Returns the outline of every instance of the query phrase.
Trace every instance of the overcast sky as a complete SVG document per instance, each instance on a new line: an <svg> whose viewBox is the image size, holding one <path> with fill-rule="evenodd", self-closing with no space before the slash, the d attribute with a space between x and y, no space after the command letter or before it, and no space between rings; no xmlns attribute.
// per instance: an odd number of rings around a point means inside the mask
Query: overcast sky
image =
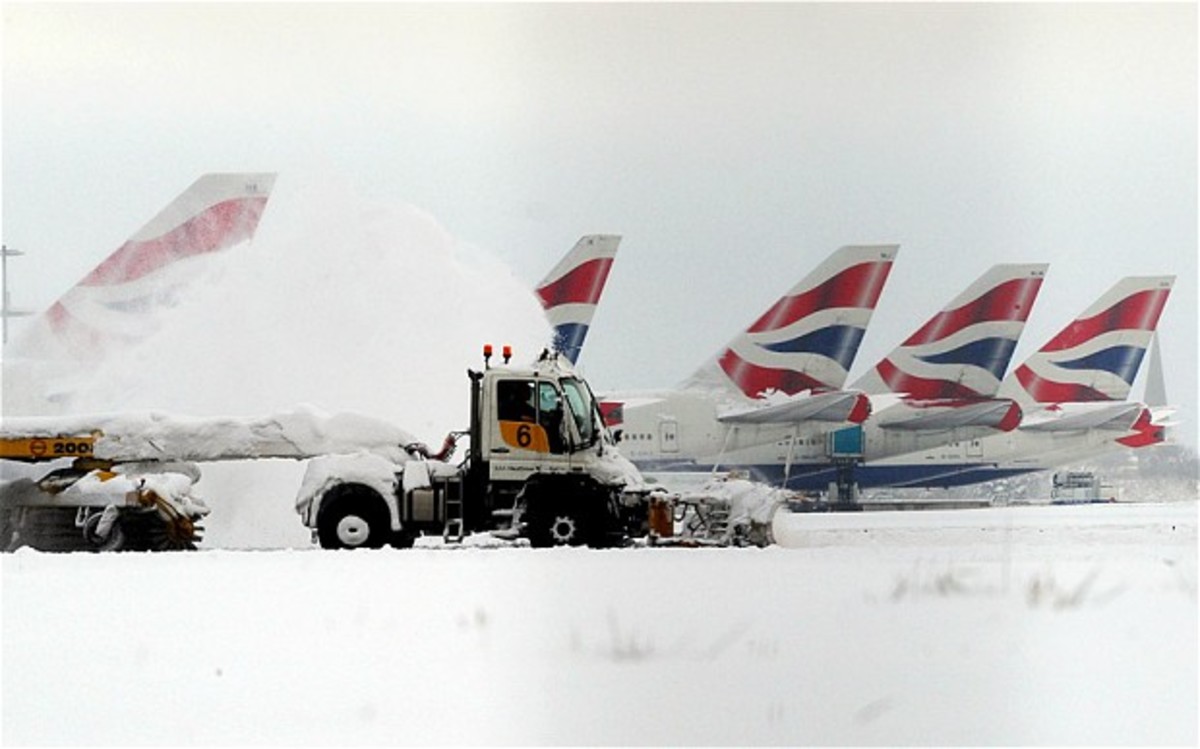
<svg viewBox="0 0 1200 749"><path fill-rule="evenodd" d="M620 233L625 237L581 362L597 389L669 386L681 381L835 248L850 243L899 242L899 258L851 375L851 382L994 262L1049 262L1048 278L1016 355L1019 362L1123 275L1175 273L1180 277L1162 320L1169 394L1185 407L1187 440L1195 444L1197 341L1197 24L1195 4L974 4L560 5L22 4L3 4L3 241L29 254L9 264L14 305L43 309L202 173L217 171L337 172L371 198L410 202L430 212L459 240L495 252L532 286L584 232Z"/></svg>

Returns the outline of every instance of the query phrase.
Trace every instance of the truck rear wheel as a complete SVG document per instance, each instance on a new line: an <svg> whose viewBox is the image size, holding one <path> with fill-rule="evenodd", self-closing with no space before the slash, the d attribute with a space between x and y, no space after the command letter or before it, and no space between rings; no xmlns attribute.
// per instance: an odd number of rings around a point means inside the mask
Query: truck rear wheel
<svg viewBox="0 0 1200 749"><path fill-rule="evenodd" d="M356 548L380 548L387 542L390 532L387 509L381 500L369 490L345 491L334 490L334 494L326 499L322 506L318 523L318 537L321 547L329 549Z"/></svg>
<svg viewBox="0 0 1200 749"><path fill-rule="evenodd" d="M544 548L569 545L574 546L582 545L588 542L589 524L581 508L567 508L565 502L546 502L549 506L537 507L528 519L530 544L536 548Z"/></svg>
<svg viewBox="0 0 1200 749"><path fill-rule="evenodd" d="M553 513L547 530L551 545L579 545L583 543L585 538L585 532L587 525L577 513Z"/></svg>

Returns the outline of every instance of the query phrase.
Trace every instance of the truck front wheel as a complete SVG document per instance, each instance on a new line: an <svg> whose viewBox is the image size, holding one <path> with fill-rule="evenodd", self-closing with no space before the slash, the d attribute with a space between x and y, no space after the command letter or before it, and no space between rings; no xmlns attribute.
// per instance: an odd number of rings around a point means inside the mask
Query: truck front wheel
<svg viewBox="0 0 1200 749"><path fill-rule="evenodd" d="M353 548L381 548L385 543L390 533L386 506L371 492L356 491L352 492L342 492L328 498L321 509L318 524L318 539L322 548L332 549Z"/></svg>

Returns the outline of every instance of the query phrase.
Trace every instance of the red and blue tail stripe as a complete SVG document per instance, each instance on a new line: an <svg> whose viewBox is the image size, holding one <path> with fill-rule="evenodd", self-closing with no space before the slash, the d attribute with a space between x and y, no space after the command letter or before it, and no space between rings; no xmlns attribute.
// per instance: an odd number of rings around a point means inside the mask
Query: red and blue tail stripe
<svg viewBox="0 0 1200 749"><path fill-rule="evenodd" d="M735 391L748 398L757 398L771 391L791 395L804 391L836 390L843 385L894 261L896 246L853 246L841 248L780 299L691 378L694 385Z"/></svg>
<svg viewBox="0 0 1200 749"><path fill-rule="evenodd" d="M748 334L778 330L789 326L822 310L837 308L875 308L891 268L892 260L888 259L861 263L842 271L815 287L796 294L782 297L748 329Z"/></svg>
<svg viewBox="0 0 1200 749"><path fill-rule="evenodd" d="M1016 397L1042 404L1123 400L1127 398L1173 285L1173 277L1128 277L1118 283L1014 371L1012 384L1006 383L1006 388Z"/></svg>
<svg viewBox="0 0 1200 749"><path fill-rule="evenodd" d="M268 196L259 195L226 200L210 206L159 236L144 240L130 239L87 275L79 284L86 286L103 286L126 283L143 277L181 259L217 251L251 239L267 204Z"/></svg>
<svg viewBox="0 0 1200 749"><path fill-rule="evenodd" d="M1029 314L1040 290L1047 266L1043 264L1000 264L989 269L875 366L856 386L868 392L903 394L916 400L987 399L996 394Z"/></svg>
<svg viewBox="0 0 1200 749"><path fill-rule="evenodd" d="M620 237L612 235L592 235L581 238L572 249L539 284L535 291L554 330L553 348L575 363L579 356L614 261Z"/></svg>

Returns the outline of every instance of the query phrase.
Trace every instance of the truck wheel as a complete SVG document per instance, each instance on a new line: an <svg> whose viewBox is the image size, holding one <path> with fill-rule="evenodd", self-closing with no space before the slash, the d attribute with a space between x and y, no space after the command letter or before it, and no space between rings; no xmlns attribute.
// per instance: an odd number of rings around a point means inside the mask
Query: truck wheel
<svg viewBox="0 0 1200 749"><path fill-rule="evenodd" d="M549 535L553 545L577 545L582 542L581 524L577 518L570 514L559 514L554 516L549 526Z"/></svg>
<svg viewBox="0 0 1200 749"><path fill-rule="evenodd" d="M568 509L561 506L557 507L553 506L539 508L529 520L531 545L538 548L569 545L576 546L587 543L588 523L579 509Z"/></svg>
<svg viewBox="0 0 1200 749"><path fill-rule="evenodd" d="M390 534L387 511L383 504L369 494L356 492L341 494L327 501L327 505L322 507L318 524L318 537L321 547L329 549L354 548L382 548Z"/></svg>

